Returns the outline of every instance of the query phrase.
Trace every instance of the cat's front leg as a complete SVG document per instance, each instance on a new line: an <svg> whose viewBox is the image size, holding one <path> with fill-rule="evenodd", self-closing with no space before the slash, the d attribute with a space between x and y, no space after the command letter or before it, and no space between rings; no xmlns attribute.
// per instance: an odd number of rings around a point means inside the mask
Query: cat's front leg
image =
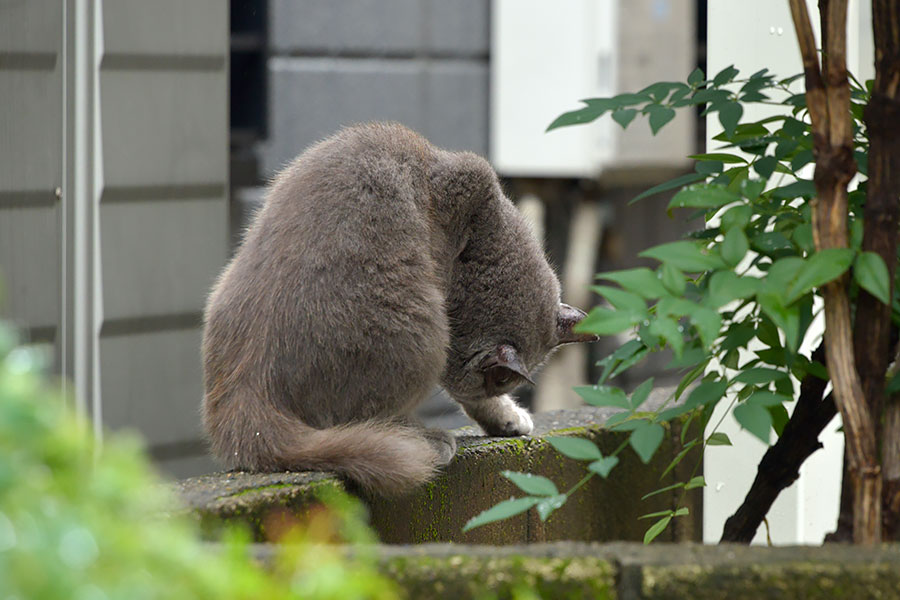
<svg viewBox="0 0 900 600"><path fill-rule="evenodd" d="M534 427L532 418L529 412L518 405L509 394L499 396L477 401L467 402L462 404L466 414L478 423L489 436L499 436L510 437L530 434Z"/></svg>

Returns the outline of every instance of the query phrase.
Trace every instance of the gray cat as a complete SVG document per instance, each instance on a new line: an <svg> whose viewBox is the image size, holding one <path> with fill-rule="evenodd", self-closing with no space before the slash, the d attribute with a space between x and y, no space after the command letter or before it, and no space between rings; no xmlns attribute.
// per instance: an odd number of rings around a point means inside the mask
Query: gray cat
<svg viewBox="0 0 900 600"><path fill-rule="evenodd" d="M496 174L485 160L473 154L443 151L402 125L377 123L348 128L306 150L275 179L264 206L247 232L243 244L214 287L206 307L203 351L205 377L204 422L214 453L230 467L255 471L306 469L335 471L374 493L396 495L428 480L456 451L455 437L446 431L422 429L409 415L438 382L489 435L514 436L532 432L532 418L507 394L530 377L552 349L561 344L596 339L571 330L585 313L560 303L560 285L525 221L501 190Z"/></svg>

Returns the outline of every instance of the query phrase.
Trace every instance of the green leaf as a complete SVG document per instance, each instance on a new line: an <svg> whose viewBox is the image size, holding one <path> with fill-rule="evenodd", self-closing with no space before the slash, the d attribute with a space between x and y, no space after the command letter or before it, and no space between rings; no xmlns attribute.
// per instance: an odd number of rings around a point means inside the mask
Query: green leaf
<svg viewBox="0 0 900 600"><path fill-rule="evenodd" d="M614 281L624 288L648 299L654 299L669 295L662 283L655 272L647 268L637 268L631 269L597 274L596 279Z"/></svg>
<svg viewBox="0 0 900 600"><path fill-rule="evenodd" d="M678 269L669 263L663 263L659 269L659 278L666 289L674 295L679 297L683 295L686 287L686 280L684 274Z"/></svg>
<svg viewBox="0 0 900 600"><path fill-rule="evenodd" d="M771 190L772 198L776 200L789 200L800 197L807 198L811 198L815 196L815 186L811 180L803 180L801 179L785 186L775 188Z"/></svg>
<svg viewBox="0 0 900 600"><path fill-rule="evenodd" d="M606 112L612 110L619 105L613 99L605 98L593 98L580 101L587 105L577 110L567 112L556 118L546 129L547 132L557 128L567 126L592 122L601 116Z"/></svg>
<svg viewBox="0 0 900 600"><path fill-rule="evenodd" d="M725 394L729 384L728 381L718 380L716 381L706 381L701 383L691 392L684 405L692 407L718 402Z"/></svg>
<svg viewBox="0 0 900 600"><path fill-rule="evenodd" d="M767 231L756 235L752 239L752 247L760 253L768 255L772 255L780 251L789 251L793 250L793 246L781 231Z"/></svg>
<svg viewBox="0 0 900 600"><path fill-rule="evenodd" d="M695 476L685 484L685 490L689 490L707 486L705 480L703 476Z"/></svg>
<svg viewBox="0 0 900 600"><path fill-rule="evenodd" d="M657 318L651 321L649 328L650 332L666 340L672 349L676 356L680 356L683 350L684 344L683 334L676 321L669 317L665 316L657 316Z"/></svg>
<svg viewBox="0 0 900 600"><path fill-rule="evenodd" d="M649 114L649 124L654 135L665 125L675 117L675 110L671 108L665 107L657 104L653 104L647 107Z"/></svg>
<svg viewBox="0 0 900 600"><path fill-rule="evenodd" d="M784 332L786 344L791 351L796 351L799 343L799 308L797 303L785 308L779 295L773 292L768 288L757 293L757 300L764 313L771 319L774 324Z"/></svg>
<svg viewBox="0 0 900 600"><path fill-rule="evenodd" d="M644 422L641 426L633 430L629 438L629 443L641 459L643 463L647 464L663 440L664 434L664 429L660 424Z"/></svg>
<svg viewBox="0 0 900 600"><path fill-rule="evenodd" d="M576 393L584 399L586 403L599 407L611 406L626 409L630 409L631 405L622 389L616 387L601 385L594 386L577 386L573 388Z"/></svg>
<svg viewBox="0 0 900 600"><path fill-rule="evenodd" d="M855 281L864 289L883 303L890 305L890 279L888 270L883 260L876 252L862 252L856 259L853 273Z"/></svg>
<svg viewBox="0 0 900 600"><path fill-rule="evenodd" d="M720 251L723 259L730 266L737 266L749 250L749 242L743 230L736 227L731 229L725 234L723 243Z"/></svg>
<svg viewBox="0 0 900 600"><path fill-rule="evenodd" d="M613 310L597 306L593 308L585 318L578 323L576 331L592 333L599 335L611 335L623 332L629 329L642 320L642 315L633 313L629 311Z"/></svg>
<svg viewBox="0 0 900 600"><path fill-rule="evenodd" d="M662 262L667 262L684 271L695 272L721 268L724 266L721 259L696 243L687 241L677 241L655 246L638 254L642 257L654 258Z"/></svg>
<svg viewBox="0 0 900 600"><path fill-rule="evenodd" d="M736 201L741 200L739 196L727 190L724 186L716 184L708 184L698 183L686 187L681 190L673 197L666 209L685 207L708 208L717 208Z"/></svg>
<svg viewBox="0 0 900 600"><path fill-rule="evenodd" d="M885 393L890 396L896 394L900 389L900 372L894 374L888 382L885 389Z"/></svg>
<svg viewBox="0 0 900 600"><path fill-rule="evenodd" d="M717 271L712 276L709 281L708 291L709 289L708 299L712 306L719 307L724 305L736 299L742 299L751 297L756 293L759 283L759 279L749 276L738 277L733 271Z"/></svg>
<svg viewBox="0 0 900 600"><path fill-rule="evenodd" d="M718 116L720 122L725 132L729 136L734 135L738 124L743 113L743 108L740 103L732 101L722 105L719 109Z"/></svg>
<svg viewBox="0 0 900 600"><path fill-rule="evenodd" d="M680 463L690 450L700 442L696 439L689 441L669 464L659 477L661 479ZM682 429L682 435L687 431L686 427Z"/></svg>
<svg viewBox="0 0 900 600"><path fill-rule="evenodd" d="M642 297L635 293L616 288L600 285L602 286L592 286L591 290L607 299L615 308L632 312L637 314L646 312L646 306L645 301Z"/></svg>
<svg viewBox="0 0 900 600"><path fill-rule="evenodd" d="M596 365L605 368L599 379L600 384L604 383L610 376L611 371L625 360L630 358L646 349L642 343L638 340L630 340L618 348L612 353L600 361Z"/></svg>
<svg viewBox="0 0 900 600"><path fill-rule="evenodd" d="M811 290L835 279L844 273L849 267L853 261L855 254L853 250L845 248L830 248L817 252L807 259L787 293L787 301L791 302Z"/></svg>
<svg viewBox="0 0 900 600"><path fill-rule="evenodd" d="M735 76L740 72L732 64L719 72L713 79L713 85L718 87L733 80Z"/></svg>
<svg viewBox="0 0 900 600"><path fill-rule="evenodd" d="M719 432L714 432L707 439L706 443L710 446L732 446L732 443L729 437L725 433Z"/></svg>
<svg viewBox="0 0 900 600"><path fill-rule="evenodd" d="M721 229L726 232L736 227L742 229L748 224L753 214L750 206L741 204L730 208L722 214L721 221Z"/></svg>
<svg viewBox="0 0 900 600"><path fill-rule="evenodd" d="M579 460L598 460L603 458L602 454L595 444L589 440L575 437L545 437L544 439L549 443L558 451L567 457Z"/></svg>
<svg viewBox="0 0 900 600"><path fill-rule="evenodd" d="M684 482L677 482L663 487L650 492L641 497L641 501L657 495L675 489L680 489L684 488L685 484ZM671 510L667 510L665 511L657 512L641 515L638 519L653 518L665 514L671 514Z"/></svg>
<svg viewBox="0 0 900 600"><path fill-rule="evenodd" d="M785 407L780 404L778 405L768 406L766 407L772 419L773 424L773 428L779 438L790 418Z"/></svg>
<svg viewBox="0 0 900 600"><path fill-rule="evenodd" d="M703 82L705 78L704 72L699 68L695 68L688 77L687 80L688 84L692 86L696 86Z"/></svg>
<svg viewBox="0 0 900 600"><path fill-rule="evenodd" d="M764 190L766 184L765 180L745 179L740 182L741 194L746 198L752 201L757 200Z"/></svg>
<svg viewBox="0 0 900 600"><path fill-rule="evenodd" d="M637 109L628 109L618 108L612 114L612 119L624 129L632 122L637 113Z"/></svg>
<svg viewBox="0 0 900 600"><path fill-rule="evenodd" d="M566 494L559 494L555 496L541 500L536 506L539 517L542 522L547 520L552 513L557 509L563 506L568 497Z"/></svg>
<svg viewBox="0 0 900 600"><path fill-rule="evenodd" d="M772 156L765 156L756 160L753 165L754 170L763 178L768 179L774 171L779 160Z"/></svg>
<svg viewBox="0 0 900 600"><path fill-rule="evenodd" d="M645 402L653 388L654 378L652 377L642 383L632 392L631 399L631 410L636 410Z"/></svg>
<svg viewBox="0 0 900 600"><path fill-rule="evenodd" d="M704 345L709 348L719 335L722 322L721 316L717 311L704 307L700 307L690 314L690 317L692 322L697 330Z"/></svg>
<svg viewBox="0 0 900 600"><path fill-rule="evenodd" d="M588 470L598 474L603 478L607 478L612 469L618 464L619 460L616 456L608 456L593 462L588 465Z"/></svg>
<svg viewBox="0 0 900 600"><path fill-rule="evenodd" d="M769 433L772 426L772 419L770 413L765 407L758 404L752 404L742 403L735 408L733 413L735 418L741 426L767 444L769 443Z"/></svg>
<svg viewBox="0 0 900 600"><path fill-rule="evenodd" d="M759 384L772 382L784 378L788 378L788 373L774 369L762 367L749 368L744 370L735 377L732 381L751 384Z"/></svg>
<svg viewBox="0 0 900 600"><path fill-rule="evenodd" d="M672 179L652 187L630 200L629 204L633 203L650 196L666 191L681 187L685 185L705 179L706 175L695 173L690 173Z"/></svg>
<svg viewBox="0 0 900 600"><path fill-rule="evenodd" d="M689 155L689 158L696 160L714 161L718 161L729 164L746 163L746 159L738 155L727 153L703 153L699 154Z"/></svg>
<svg viewBox="0 0 900 600"><path fill-rule="evenodd" d="M667 515L652 525L645 533L643 543L648 544L665 530L672 517Z"/></svg>
<svg viewBox="0 0 900 600"><path fill-rule="evenodd" d="M695 172L706 175L713 175L721 173L724 168L724 163L721 161L698 161L695 165Z"/></svg>
<svg viewBox="0 0 900 600"><path fill-rule="evenodd" d="M501 472L502 476L510 480L520 489L530 495L545 496L555 496L559 493L554 483L546 477L530 474L506 470Z"/></svg>
<svg viewBox="0 0 900 600"><path fill-rule="evenodd" d="M793 398L782 394L775 393L765 390L757 390L750 395L745 402L748 403L768 407L782 405L787 402L793 401Z"/></svg>
<svg viewBox="0 0 900 600"><path fill-rule="evenodd" d="M517 498L503 501L479 514L468 521L463 528L463 532L466 532L477 527L493 522L505 519L525 512L542 500L541 498L529 497Z"/></svg>

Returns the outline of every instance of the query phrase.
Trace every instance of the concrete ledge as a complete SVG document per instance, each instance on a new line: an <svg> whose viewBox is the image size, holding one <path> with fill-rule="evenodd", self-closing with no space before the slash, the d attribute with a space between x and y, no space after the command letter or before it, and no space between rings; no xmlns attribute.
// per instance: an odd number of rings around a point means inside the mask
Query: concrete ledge
<svg viewBox="0 0 900 600"><path fill-rule="evenodd" d="M606 453L612 452L628 435L609 431L595 423L604 422L611 412L589 407L577 410L548 412L537 416L535 435L521 438L491 438L475 436L476 427L458 430L460 445L456 458L437 479L405 497L391 499L367 498L373 528L385 543L416 543L446 541L464 543L517 544L561 540L602 541L641 539L650 522L637 520L640 515L671 508L680 500L681 491L662 493L641 502L641 496L671 483L689 480L696 456L691 455L661 481L658 476L681 449L677 430L668 435L649 466L643 465L629 447L620 454L620 462L606 481L596 476L545 522L541 522L534 509L507 521L491 524L463 534L462 526L473 516L503 500L524 494L499 474L506 469L546 475L564 492L586 475L585 463L563 457L541 438L547 435L569 435L590 438ZM177 489L189 510L198 517L208 535L213 536L223 522L245 522L258 540L266 540L284 518L294 518L318 503L317 496L325 488L346 490L342 481L322 473L286 473L252 474L236 472L209 475L179 482ZM675 520L661 537L663 541L700 540L702 489L688 491L686 501L691 515Z"/></svg>
<svg viewBox="0 0 900 600"><path fill-rule="evenodd" d="M513 597L517 590L528 590L543 598L642 599L674 598L748 600L800 598L809 599L889 599L900 598L900 544L867 549L840 544L820 547L785 547L705 546L694 544L608 544L558 543L505 547L433 545L381 547L382 569L401 584L411 598L446 598Z"/></svg>

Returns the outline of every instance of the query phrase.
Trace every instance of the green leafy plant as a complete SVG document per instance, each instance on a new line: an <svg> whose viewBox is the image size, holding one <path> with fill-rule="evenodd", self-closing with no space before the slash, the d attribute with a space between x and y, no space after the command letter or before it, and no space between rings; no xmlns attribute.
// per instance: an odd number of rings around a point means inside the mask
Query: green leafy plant
<svg viewBox="0 0 900 600"><path fill-rule="evenodd" d="M639 115L646 116L654 134L667 124L679 108L701 106L703 115L715 114L722 128L715 152L693 155L695 171L649 189L634 200L677 189L667 207L694 209L691 218L702 219L702 228L682 240L649 248L639 255L659 262L657 269L639 268L599 274L593 289L608 305L594 308L578 327L581 331L604 335L632 332L633 337L598 364L604 368L597 384L575 390L590 405L620 409L605 425L628 436L608 457L590 441L562 438L549 440L561 454L588 462L587 478L608 476L628 446L647 464L665 438L665 422L680 419L683 449L662 472L661 478L692 453L697 458L691 478L647 494L679 489L683 492L706 485L697 471L704 448L732 443L710 420L717 405L724 401L740 425L768 445L772 431L780 436L788 420L787 405L795 400L795 380L829 377L824 363L799 351L804 341L812 342L809 328L820 309L815 299L823 286L850 271L852 275L851 297L861 288L892 308L897 323L900 306L890 295L888 269L880 255L862 250L862 207L866 197L868 142L863 111L870 98L871 83L851 82L854 156L860 177L849 192L850 248L815 249L810 201L816 191L807 169L813 162L813 140L804 96L790 85L801 76L780 79L765 69L744 78L730 66L708 80L698 68L683 82L658 82L636 93L582 101L585 106L559 116L547 130L589 123L608 113L625 129ZM506 501L471 519L467 529L536 508L541 519L546 519L583 483L560 495L551 481L518 474L503 474L529 496ZM667 368L683 373L679 385L660 408L647 412L641 409L654 385L651 377L629 394L609 381L663 348L675 355ZM653 521L643 539L650 543L674 519L689 513L681 503L670 510L642 516ZM767 104L771 117L742 122L746 105Z"/></svg>
<svg viewBox="0 0 900 600"><path fill-rule="evenodd" d="M337 497L309 523L290 532L266 570L251 558L249 537L238 530L229 531L219 544L201 543L193 521L167 513L177 504L152 470L136 438L110 435L99 448L89 427L65 408L58 384L49 384L41 374L42 354L25 347L17 347L13 332L0 321L0 598L92 599L97 598L148 599L243 598L396 598L396 588L376 571L373 560L360 550L355 559L348 559L340 548L324 543L336 537L347 542L369 542L375 539L363 523L358 504Z"/></svg>

